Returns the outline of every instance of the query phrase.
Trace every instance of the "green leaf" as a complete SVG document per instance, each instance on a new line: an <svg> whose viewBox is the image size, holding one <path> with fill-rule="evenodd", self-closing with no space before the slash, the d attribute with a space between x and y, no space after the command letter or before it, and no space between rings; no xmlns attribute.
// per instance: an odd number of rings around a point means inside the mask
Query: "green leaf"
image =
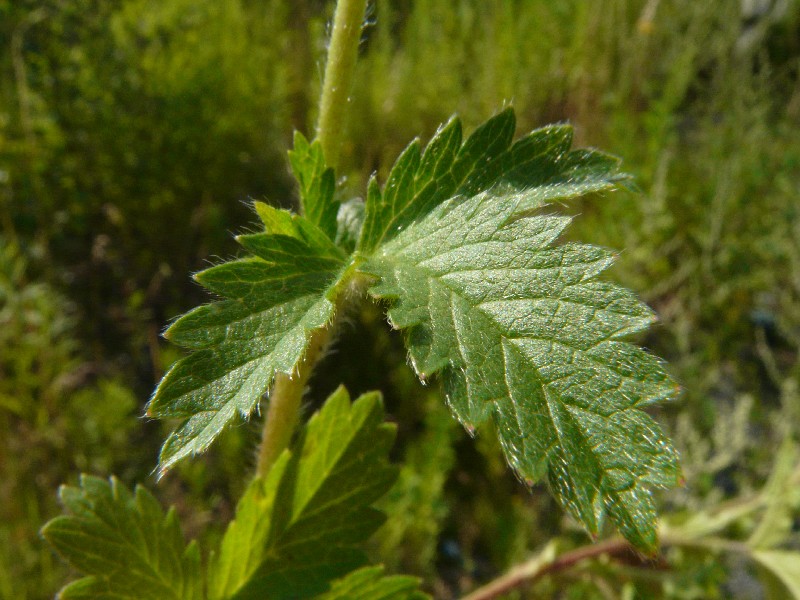
<svg viewBox="0 0 800 600"><path fill-rule="evenodd" d="M614 259L608 250L581 244L553 245L570 219L543 213L546 202L612 188L618 177L608 158L589 151L568 151L570 136L566 127L539 129L507 149L510 112L503 113L478 130L458 152L437 150L445 144L435 137L421 159L400 157L382 196L407 200L388 202L366 211L383 211L381 232L361 240L386 240L360 268L380 279L370 293L392 303L388 315L392 326L406 330L411 363L422 380L441 371L449 404L469 432L492 417L506 455L515 472L530 484L545 477L558 500L596 536L607 513L629 541L646 550L656 549L655 509L648 486L673 486L679 477L676 452L657 424L640 408L675 395L678 389L664 371L661 362L623 339L653 322L653 314L627 290L596 278ZM478 135L487 154L482 160L476 149L467 153L476 170L459 174L458 194L429 210L430 198L422 200L415 175L433 152L459 157ZM452 121L437 137L451 138ZM414 223L404 221L409 213L419 215Z"/></svg>
<svg viewBox="0 0 800 600"><path fill-rule="evenodd" d="M798 471L798 454L797 447L791 436L786 436L779 450L769 479L761 493L766 507L760 521L747 542L751 548L767 549L775 547L784 542L789 536L793 526L794 514L800 504L800 490L797 485Z"/></svg>
<svg viewBox="0 0 800 600"><path fill-rule="evenodd" d="M788 551L766 550L752 551L752 557L771 575L775 577L785 590L783 594L777 595L773 597L785 597L800 600L800 553ZM775 588L774 583L770 582L773 588ZM784 595L788 591L788 596Z"/></svg>
<svg viewBox="0 0 800 600"><path fill-rule="evenodd" d="M176 363L159 384L148 406L148 415L159 418L177 418L183 421L166 441L160 455L160 468L162 472L184 457L203 451L237 414L247 418L256 407L277 372L290 373L303 354L311 331L325 325L333 315L332 297L345 266L345 256L321 230L304 218L258 204L256 208L268 232L239 236L238 241L256 256L218 265L197 274L194 279L225 300L199 307L178 319L164 334L169 340L195 352Z"/></svg>
<svg viewBox="0 0 800 600"><path fill-rule="evenodd" d="M294 133L294 149L288 153L291 166L295 177L299 184L302 203L305 217L311 222L317 225L330 239L334 239L337 231L337 219L338 203L334 202L335 184L335 177L334 170L326 166L321 145L319 141L310 142L299 132Z"/></svg>
<svg viewBox="0 0 800 600"><path fill-rule="evenodd" d="M311 418L295 448L284 452L264 480L255 480L238 505L236 516L225 534L219 556L212 561L209 594L210 599L233 598L304 598L327 591L331 581L364 564L366 557L358 547L384 522L384 515L370 506L391 487L397 475L396 469L388 463L388 453L394 438L394 426L384 423L381 399L377 393L363 395L351 405L346 389L340 387L327 401L321 411Z"/></svg>
<svg viewBox="0 0 800 600"><path fill-rule="evenodd" d="M404 576L383 576L383 566L361 568L334 582L329 591L316 597L317 600L423 600L430 597L419 591L419 581L416 577Z"/></svg>
<svg viewBox="0 0 800 600"><path fill-rule="evenodd" d="M739 498L711 507L707 510L695 510L688 514L684 513L675 513L662 521L661 530L666 537L687 540L696 540L718 534L728 528L735 523L744 519L751 519L753 514L761 508L762 503L760 499L756 501L743 502Z"/></svg>
<svg viewBox="0 0 800 600"><path fill-rule="evenodd" d="M381 244L387 242L443 201L455 197L468 197L491 188L498 193L537 187L547 191L549 198L568 197L594 190L598 184L605 190L613 180L622 178L617 172L618 160L602 153L589 151L569 151L572 140L572 130L570 126L558 125L537 130L512 144L515 127L515 117L512 109L508 108L483 124L462 145L462 128L459 119L454 117L439 129L422 153L417 139L411 143L396 161L381 192L374 176L369 182L365 218L359 248L364 254L370 254Z"/></svg>
<svg viewBox="0 0 800 600"><path fill-rule="evenodd" d="M60 594L59 598L86 598L131 599L152 598L184 600L202 597L202 582L200 574L200 556L194 541L187 547L184 542L175 512L171 509L165 516L159 504L147 490L137 485L134 495L113 477L109 481L84 475L79 488L64 486L60 489L61 501L70 514L52 519L42 530L42 535L74 568L87 576L65 587Z"/></svg>
<svg viewBox="0 0 800 600"><path fill-rule="evenodd" d="M255 201L254 207L265 228L265 233L292 237L302 241L307 246L315 250L318 255L341 260L345 258L343 251L337 247L326 233L308 219L286 210L276 208L261 202Z"/></svg>

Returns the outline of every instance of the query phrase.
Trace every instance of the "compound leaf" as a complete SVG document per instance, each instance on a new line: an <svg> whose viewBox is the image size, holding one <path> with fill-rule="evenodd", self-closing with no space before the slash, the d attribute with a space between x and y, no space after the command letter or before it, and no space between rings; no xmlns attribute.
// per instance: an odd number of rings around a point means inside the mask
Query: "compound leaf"
<svg viewBox="0 0 800 600"><path fill-rule="evenodd" d="M566 126L537 130L509 147L514 115L505 111L478 130L460 149L454 149L454 121L439 132L421 157L411 148L398 161L382 194L368 199L367 216L380 213L362 243L363 248L382 242L360 268L379 279L370 293L391 303L388 315L393 326L406 330L411 363L422 380L437 372L442 373L449 405L469 431L492 418L507 458L518 475L530 484L545 477L558 500L596 536L605 515L609 515L624 535L641 549L652 550L656 547L655 509L648 487L674 485L679 477L676 452L657 424L640 408L675 395L678 389L658 360L623 339L653 322L653 314L627 290L596 278L614 259L609 251L583 244L553 244L570 219L543 213L546 202L612 188L619 179L615 161L591 151L569 151L570 133ZM449 159L451 166L443 188L435 172ZM455 190L450 198L435 202L440 189ZM392 198L371 208L370 200ZM473 166L471 170L460 166L464 160Z"/></svg>
<svg viewBox="0 0 800 600"><path fill-rule="evenodd" d="M197 274L194 279L225 300L196 308L174 322L165 335L169 340L194 352L176 363L159 384L148 406L148 415L160 418L180 418L182 422L166 441L161 451L160 466L162 472L184 457L203 451L237 414L246 417L252 413L277 372L290 373L303 354L311 331L327 324L333 313L332 295L345 265L345 256L318 227L306 219L262 204L255 206L268 232L238 236L238 241L255 256L220 264Z"/></svg>
<svg viewBox="0 0 800 600"><path fill-rule="evenodd" d="M331 582L365 563L366 558L359 546L384 522L384 516L370 505L389 490L398 473L388 462L388 453L394 438L394 426L384 423L381 399L378 393L364 394L352 404L345 389L340 387L309 421L294 450L284 452L265 478L254 481L238 505L236 517L225 534L220 553L211 564L209 598L306 598L328 591Z"/></svg>
<svg viewBox="0 0 800 600"><path fill-rule="evenodd" d="M155 598L185 600L202 599L202 582L200 574L200 554L195 544L185 545L175 513L172 509L165 515L155 498L143 487L138 486L133 494L114 478L109 481L84 475L79 488L64 486L60 489L61 501L70 514L52 519L42 530L43 536L73 567L87 576L65 587L58 596L63 599L82 598L126 599Z"/></svg>

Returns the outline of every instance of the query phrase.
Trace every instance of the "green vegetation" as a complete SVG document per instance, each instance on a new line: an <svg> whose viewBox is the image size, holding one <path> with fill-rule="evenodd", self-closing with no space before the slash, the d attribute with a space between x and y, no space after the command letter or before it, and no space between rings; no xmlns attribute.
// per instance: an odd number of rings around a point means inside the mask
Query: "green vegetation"
<svg viewBox="0 0 800 600"><path fill-rule="evenodd" d="M262 245L247 198L289 208L302 196L308 220L347 250L377 246L351 226L337 228L326 205L362 194L372 170L385 182L395 159L415 134L426 140L455 112L468 132L512 102L521 132L566 119L574 126L576 147L598 146L622 158L639 191L618 191L565 202L552 211L578 216L564 236L622 252L600 285L612 280L638 293L661 320L637 341L668 361L671 375L685 390L678 400L651 412L679 449L686 486L656 494L664 570L642 561L615 537L605 542L609 558L574 562L590 541L540 486L528 493L504 464L501 424L486 423L473 441L454 426L436 385L421 387L407 366L401 335L382 329L381 307L366 305L340 325L335 343L308 382L307 415L343 382L353 395L382 389L387 413L399 428L392 456L401 464L400 477L377 507L391 517L368 542L369 566L335 582L327 597L348 597L348 589L388 586L410 595L418 575L435 597L457 597L521 564L532 596L714 598L798 595L796 518L800 477L795 439L800 418L800 143L800 6L765 2L763 14L744 14L741 3L705 3L686 0L376 2L369 8L336 169L338 182L305 139L296 136L291 161L284 159L296 128L311 136L331 6L322 2L135 0L120 2L0 1L0 29L6 51L0 58L0 466L0 598L48 598L69 578L68 569L37 537L42 524L60 513L55 491L62 482L71 518L81 518L80 489L112 494L116 501L161 515L165 536L175 536L173 520L159 506L175 505L187 540L197 538L201 548L225 547L238 498L273 492L245 490L258 437L250 425L227 428L205 455L182 462L158 483L149 477L167 429L140 418L153 385L180 355L157 335L174 316L209 299L185 274L207 268L209 256L240 256L228 232L246 230L239 239L249 252L288 253L286 248ZM301 240L303 251L321 252L310 229L263 203L258 216ZM208 438L166 445L161 465L207 446ZM193 349L210 341L193 338L185 317L169 330L175 341ZM324 306L316 313L303 312L301 330L325 322ZM308 290L320 295L330 283L321 270ZM198 275L211 290L221 264ZM405 324L401 301L388 313L397 326ZM371 270L378 275L397 266L374 258ZM318 257L335 276L341 256ZM145 491L129 494L136 483L154 491L159 508ZM349 202L351 225L359 220L359 203ZM290 531L262 534L279 544ZM156 394L150 412L170 404ZM290 459L272 457L270 474ZM288 163L301 183L293 192ZM162 415L190 419L192 415L165 410ZM263 368L268 380L279 361Z"/></svg>

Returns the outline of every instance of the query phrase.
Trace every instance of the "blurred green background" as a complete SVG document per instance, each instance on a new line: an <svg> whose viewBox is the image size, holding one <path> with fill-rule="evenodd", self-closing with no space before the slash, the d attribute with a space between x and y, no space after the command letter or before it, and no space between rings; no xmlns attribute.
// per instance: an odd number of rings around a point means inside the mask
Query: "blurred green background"
<svg viewBox="0 0 800 600"><path fill-rule="evenodd" d="M231 234L256 226L249 198L290 207L296 199L285 156L294 128L312 134L332 4L321 0L0 0L0 410L0 598L47 598L66 580L67 570L38 537L39 526L60 512L56 489L84 472L147 484L165 504L176 504L189 537L218 538L252 468L258 425L242 424L229 430L207 455L188 462L157 484L151 473L168 426L141 418L154 384L179 354L158 336L170 319L209 298L188 276L211 262L238 254ZM510 102L517 110L520 131L560 120L574 124L577 144L595 146L622 157L641 192L594 197L562 207L578 217L567 235L621 251L610 277L637 291L662 319L640 342L667 360L685 391L680 400L655 412L683 452L687 487L659 495L663 512L677 516L752 490L764 481L781 436L800 417L800 6L798 0L411 0L370 3L341 165L343 197L360 195L370 172L384 173L414 135L426 139L455 111L470 129ZM407 367L401 338L382 327L380 306L354 316L312 383L309 411L342 380L353 393L381 388L400 435L395 455L408 466L385 504L393 516L371 547L374 559L425 578L428 590L445 599L497 574L556 535L586 543L542 488L528 493L506 469L491 432L472 440L455 425L433 387L421 387ZM750 575L723 563L694 564L679 597L749 597ZM730 584L734 572L748 584Z"/></svg>

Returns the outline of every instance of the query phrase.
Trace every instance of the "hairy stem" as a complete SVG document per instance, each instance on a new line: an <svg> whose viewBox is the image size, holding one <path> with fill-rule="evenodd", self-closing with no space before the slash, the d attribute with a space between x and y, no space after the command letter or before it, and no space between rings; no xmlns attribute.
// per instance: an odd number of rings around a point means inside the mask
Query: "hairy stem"
<svg viewBox="0 0 800 600"><path fill-rule="evenodd" d="M323 354L331 336L331 325L311 332L306 353L291 375L281 373L277 374L269 395L269 404L262 433L262 440L259 450L256 471L257 476L265 476L282 452L288 446L299 418L301 402L305 387L316 363Z"/></svg>
<svg viewBox="0 0 800 600"><path fill-rule="evenodd" d="M269 395L269 404L262 432L262 438L258 453L256 476L263 477L267 474L284 449L288 447L299 418L301 403L305 388L316 364L324 355L335 334L335 330L350 306L363 297L370 278L352 271L350 275L343 278L343 284L337 292L332 321L323 327L312 331L308 339L306 353L290 375L283 373L277 374Z"/></svg>
<svg viewBox="0 0 800 600"><path fill-rule="evenodd" d="M341 133L358 49L358 42L368 0L340 0L336 5L331 39L325 71L325 80L320 101L320 110L317 133L327 165L335 167L342 141ZM291 440L300 415L300 406L306 386L316 363L324 354L330 340L332 331L351 294L342 288L339 293L334 312L334 321L310 334L305 355L291 374L279 373L276 377L269 394L269 406L264 422L256 467L256 477L264 477Z"/></svg>
<svg viewBox="0 0 800 600"><path fill-rule="evenodd" d="M351 88L362 24L366 8L367 0L339 0L335 13L331 38L327 57L323 88L320 100L320 110L317 127L316 135L321 144L326 163L330 167L336 168L341 144L349 95Z"/></svg>
<svg viewBox="0 0 800 600"><path fill-rule="evenodd" d="M285 448L289 445L298 421L303 394L309 378L317 362L324 354L341 313L359 285L354 279L349 289L339 290L332 322L310 334L306 353L292 374L278 373L269 394L269 404L262 431L262 438L258 453L256 476L264 477ZM327 165L335 167L342 138L341 133L356 59L360 33L367 0L340 0L336 6L332 36L328 53L317 131Z"/></svg>

